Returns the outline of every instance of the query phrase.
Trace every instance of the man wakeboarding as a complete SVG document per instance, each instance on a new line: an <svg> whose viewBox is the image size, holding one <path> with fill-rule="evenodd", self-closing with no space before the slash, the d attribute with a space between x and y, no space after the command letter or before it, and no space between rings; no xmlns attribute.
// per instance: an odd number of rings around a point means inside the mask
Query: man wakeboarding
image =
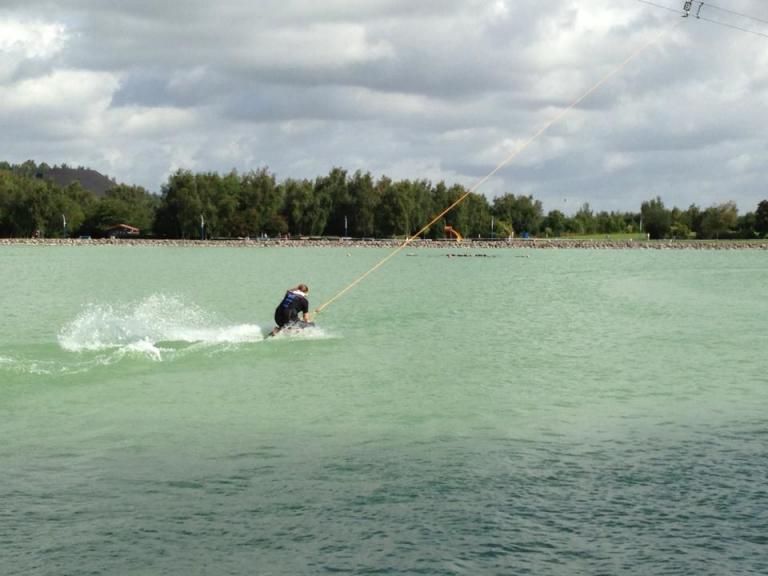
<svg viewBox="0 0 768 576"><path fill-rule="evenodd" d="M310 326L314 326L309 313L309 305L307 297L310 288L304 284L299 285L287 291L283 299L275 310L274 319L277 326L270 332L270 336L274 336L284 329L289 329L293 328L302 329ZM301 312L302 320L298 319Z"/></svg>

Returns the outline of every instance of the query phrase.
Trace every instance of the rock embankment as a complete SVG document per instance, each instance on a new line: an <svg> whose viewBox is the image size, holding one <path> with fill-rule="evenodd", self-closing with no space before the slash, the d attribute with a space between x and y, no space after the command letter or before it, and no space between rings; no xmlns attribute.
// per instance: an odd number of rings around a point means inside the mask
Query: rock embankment
<svg viewBox="0 0 768 576"><path fill-rule="evenodd" d="M472 240L458 242L451 240L416 240L409 243L408 248L431 248L459 250L470 249L500 249L504 248L553 249L648 249L654 250L681 249L716 250L754 249L768 250L768 239L752 241L736 240L651 240L647 241L619 240L583 240L555 239ZM180 240L136 239L125 238L105 239L0 239L0 245L61 246L138 246L183 247L248 247L261 248L276 247L389 248L402 246L403 240L391 239L348 239L326 238L270 239Z"/></svg>

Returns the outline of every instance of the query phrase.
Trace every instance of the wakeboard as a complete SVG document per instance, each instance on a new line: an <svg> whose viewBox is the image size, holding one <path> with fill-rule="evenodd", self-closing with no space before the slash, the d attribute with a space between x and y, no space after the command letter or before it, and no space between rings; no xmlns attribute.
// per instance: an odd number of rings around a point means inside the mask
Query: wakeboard
<svg viewBox="0 0 768 576"><path fill-rule="evenodd" d="M273 337L279 334L297 334L308 328L314 327L316 323L312 322L300 321L293 322L286 324L281 327L275 327L266 337Z"/></svg>

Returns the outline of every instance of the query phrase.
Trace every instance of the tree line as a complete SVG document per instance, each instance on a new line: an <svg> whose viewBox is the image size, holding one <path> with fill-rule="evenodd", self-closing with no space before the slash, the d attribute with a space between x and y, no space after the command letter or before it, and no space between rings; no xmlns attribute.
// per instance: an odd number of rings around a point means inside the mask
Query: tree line
<svg viewBox="0 0 768 576"><path fill-rule="evenodd" d="M116 184L98 197L76 182L62 187L44 177L47 166L28 161L18 166L0 162L0 237L104 235L115 224L127 224L139 228L145 237L184 239L274 236L340 236L385 238L411 235L468 191L463 186L419 180L395 180L358 171L351 174L339 167L315 179L287 179L280 182L267 168L240 174L234 170L226 174L180 170L171 175L158 196L141 187ZM646 233L652 238L759 238L768 235L768 199L759 203L755 211L740 215L733 201L702 208L694 204L685 209L667 208L659 197L642 203L639 212L596 212L586 203L570 216L557 209L544 213L541 202L530 196L505 193L489 201L484 195L472 193L458 206L423 234L427 238L444 238L446 226L451 226L465 237L500 238L525 235L547 237L574 235Z"/></svg>

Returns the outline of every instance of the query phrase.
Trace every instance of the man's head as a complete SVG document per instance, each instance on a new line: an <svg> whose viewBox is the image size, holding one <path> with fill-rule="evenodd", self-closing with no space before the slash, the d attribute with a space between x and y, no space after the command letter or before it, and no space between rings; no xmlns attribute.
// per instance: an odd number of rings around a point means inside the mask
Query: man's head
<svg viewBox="0 0 768 576"><path fill-rule="evenodd" d="M310 293L309 292L309 287L305 284L299 284L297 287L297 289L306 294Z"/></svg>

